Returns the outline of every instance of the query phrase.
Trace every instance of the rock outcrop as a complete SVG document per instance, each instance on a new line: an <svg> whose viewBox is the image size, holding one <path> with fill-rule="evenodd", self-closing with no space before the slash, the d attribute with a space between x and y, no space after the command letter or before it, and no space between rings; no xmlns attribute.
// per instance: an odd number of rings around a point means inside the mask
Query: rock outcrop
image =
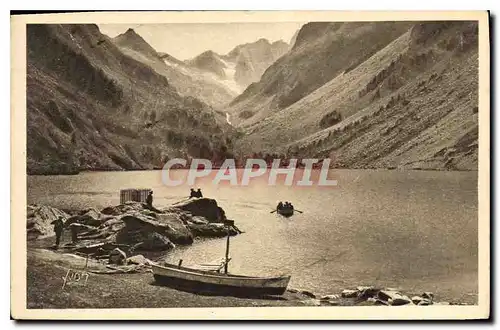
<svg viewBox="0 0 500 330"><path fill-rule="evenodd" d="M214 199L204 198L200 198L198 199L193 199L177 204L173 207L174 211L175 209L183 211L188 212L194 216L198 216L203 217L212 222L221 222L226 219L226 217L223 209L219 207Z"/></svg>
<svg viewBox="0 0 500 330"><path fill-rule="evenodd" d="M121 215L125 213L134 212L140 211L144 209L144 205L140 203L136 202L133 202L129 201L119 205L114 206L110 206L103 209L101 211L102 214L117 216Z"/></svg>
<svg viewBox="0 0 500 330"><path fill-rule="evenodd" d="M177 204L173 207L164 210L164 212L172 212L169 214L176 214L180 216L179 218L189 229L194 237L223 237L229 235L233 236L242 232L236 227L226 227L222 222L227 219L225 212L221 207L219 207L214 199L202 198L198 199L192 199Z"/></svg>
<svg viewBox="0 0 500 330"><path fill-rule="evenodd" d="M179 94L196 98L214 107L220 107L230 102L238 93L222 83L223 79L211 79L211 75L207 75L203 74L204 70L211 72L210 66L214 66L215 71L225 79L223 67L226 67L221 63L217 63L216 59L212 58L209 53L199 57L194 67L201 66L200 70L194 68L169 54L158 52L133 30L129 29L124 33L112 39L113 43L117 45L123 53L152 68L159 74L165 76L171 84L175 87ZM213 77L220 77L216 75Z"/></svg>
<svg viewBox="0 0 500 330"><path fill-rule="evenodd" d="M74 174L84 170L119 170L150 169L163 166L165 160L184 152L194 158L211 157L218 153L222 145L229 150L228 135L233 129L226 121L225 115L214 111L212 107L194 97L179 94L185 85L177 87L164 75L158 72L151 66L126 53L93 24L30 24L26 30L27 42L26 106L27 116L27 170L29 174ZM126 33L126 40L134 36L133 30ZM141 50L147 53L147 44Z"/></svg>
<svg viewBox="0 0 500 330"><path fill-rule="evenodd" d="M438 302L434 301L434 295L430 292L425 292L419 295L415 295L411 299L400 291L392 288L379 288L372 286L359 286L354 289L345 289L339 294L334 294L324 295L319 298L314 294L308 292L291 288L286 291L297 294L302 293L306 298L301 300L301 303L306 306L408 306L415 305L419 306L440 305L460 305L461 303Z"/></svg>
<svg viewBox="0 0 500 330"><path fill-rule="evenodd" d="M277 113L310 94L332 79L339 75L348 68L354 68L395 39L407 31L411 24L407 22L310 22L302 27L298 33L293 49L275 61L263 74L260 80L248 86L246 90L231 102L228 112L233 116L235 125L244 127L257 124L265 118ZM243 118L239 115L246 110L252 110L255 114L248 118Z"/></svg>
<svg viewBox="0 0 500 330"><path fill-rule="evenodd" d="M208 223L202 224L188 223L189 228L195 237L224 237L228 235L232 236L236 235L240 233L235 227L230 227L228 228L222 224L218 223Z"/></svg>
<svg viewBox="0 0 500 330"><path fill-rule="evenodd" d="M259 80L266 69L282 56L287 53L291 46L281 40L271 43L266 39L262 38L254 42L238 45L228 53L224 55L218 54L212 51L207 51L185 62L188 67L195 68L200 71L209 73L224 81L233 83L232 89L239 90L235 97L241 93L247 86Z"/></svg>
<svg viewBox="0 0 500 330"><path fill-rule="evenodd" d="M226 66L217 54L209 50L197 56L191 60L187 61L187 64L201 70L207 71L212 73L221 78L226 78L225 71Z"/></svg>
<svg viewBox="0 0 500 330"><path fill-rule="evenodd" d="M65 228L78 226L78 245L68 244L67 248L73 249L83 253L90 253L104 256L116 247L122 248L129 254L135 251L162 251L171 249L178 245L188 245L193 243L195 237L208 237L217 238L240 233L239 229L235 227L228 228L221 222L226 219L224 210L218 206L216 201L212 199L201 198L186 201L164 210L153 209L142 203L134 202L128 202L119 205L107 207L100 211L93 209L71 212L76 215L70 216L64 212L48 206L28 206L28 239L33 239L53 234L51 222L61 216L66 219Z"/></svg>
<svg viewBox="0 0 500 330"><path fill-rule="evenodd" d="M131 214L126 214L120 218L126 225L116 234L116 242L120 244L125 244L131 246L139 250L167 250L175 247L175 244L191 244L193 241L193 236L187 227L181 223L174 217L167 217L163 215L161 223L149 211L144 212L138 212ZM178 222L173 226L172 222Z"/></svg>
<svg viewBox="0 0 500 330"><path fill-rule="evenodd" d="M478 144L478 23L469 21L439 22L385 22L307 23L300 30L294 48L268 68L259 82L251 85L225 109L231 116L231 123L244 131L236 146L239 152L249 155L258 152L265 154L283 154L287 158L331 158L331 167L340 168L438 169L443 170L477 170Z"/></svg>

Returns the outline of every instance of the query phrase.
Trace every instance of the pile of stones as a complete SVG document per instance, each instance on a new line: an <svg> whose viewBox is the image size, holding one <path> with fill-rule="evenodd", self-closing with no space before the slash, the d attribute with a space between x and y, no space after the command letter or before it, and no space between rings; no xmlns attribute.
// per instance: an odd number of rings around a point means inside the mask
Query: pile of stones
<svg viewBox="0 0 500 330"><path fill-rule="evenodd" d="M434 294L431 292L425 292L421 294L410 297L393 288L377 288L373 286L359 286L354 289L345 289L339 294L333 294L320 296L307 292L307 298L301 302L307 306L418 306L441 305L453 305L448 302L438 302L434 300ZM304 294L304 291L291 289L288 291Z"/></svg>

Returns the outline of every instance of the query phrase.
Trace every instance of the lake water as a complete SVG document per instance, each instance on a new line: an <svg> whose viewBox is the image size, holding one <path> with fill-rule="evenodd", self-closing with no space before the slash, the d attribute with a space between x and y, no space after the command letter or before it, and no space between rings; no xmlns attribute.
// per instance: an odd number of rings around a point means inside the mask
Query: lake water
<svg viewBox="0 0 500 330"><path fill-rule="evenodd" d="M198 183L205 196L216 199L218 203L245 233L231 239L231 255L230 272L252 275L292 274L290 287L305 289L321 294L336 293L342 289L366 284L394 287L412 293L433 291L440 300L457 300L477 304L478 279L477 172L400 171L370 170L335 170L339 186L326 188L274 186L267 186L264 178L256 179L249 187L216 186L207 181ZM167 206L190 195L188 186L168 187L162 184L160 171L140 171L136 172L102 172L84 173L74 176L28 176L28 203L46 204L63 208L102 207L119 204L119 190L127 188L153 188L155 198L154 203L156 207ZM175 264L181 257L185 264L208 262L223 257L226 243L224 239L202 240L186 248L177 248L165 257ZM279 200L292 202L296 208L304 212L287 219L270 212Z"/></svg>

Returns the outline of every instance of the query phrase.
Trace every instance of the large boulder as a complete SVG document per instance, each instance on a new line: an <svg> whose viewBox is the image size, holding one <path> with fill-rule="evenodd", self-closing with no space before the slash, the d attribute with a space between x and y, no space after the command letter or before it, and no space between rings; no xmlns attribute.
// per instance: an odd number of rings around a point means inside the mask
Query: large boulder
<svg viewBox="0 0 500 330"><path fill-rule="evenodd" d="M207 237L217 238L224 237L228 235L233 236L239 234L238 230L234 227L227 227L223 224L219 223L208 223L204 224L194 223L188 222L188 226L192 233L194 237Z"/></svg>
<svg viewBox="0 0 500 330"><path fill-rule="evenodd" d="M141 212L137 212L132 214L127 214L121 217L121 219L125 225L116 235L116 242L120 244L125 244L131 246L135 246L135 249L144 250L167 250L174 247L174 240L178 244L190 244L193 240L191 234L187 228L183 228L182 222L172 225L174 218L163 217L161 222L150 216Z"/></svg>
<svg viewBox="0 0 500 330"><path fill-rule="evenodd" d="M39 206L33 205L28 207L28 237L36 237L50 235L54 235L52 222L61 216L65 219L65 228L78 227L78 240L115 244L121 244L130 248L154 250L167 250L176 245L192 244L194 237L218 238L238 234L242 232L235 226L228 228L221 222L227 219L224 212L213 199L201 198L186 201L164 210L158 210L147 207L145 203L131 202L105 208L100 211L93 208L77 211L72 211L70 215L60 210L46 206Z"/></svg>
<svg viewBox="0 0 500 330"><path fill-rule="evenodd" d="M215 200L204 198L201 199L197 199L185 201L163 210L164 214L168 217L173 217L176 219L175 223L183 223L187 229L191 232L193 237L219 238L229 235L233 236L242 232L235 226L227 228L223 225L222 220L227 219L223 210L217 206ZM163 215L158 214L157 219L161 221ZM203 206L208 209L203 210Z"/></svg>
<svg viewBox="0 0 500 330"><path fill-rule="evenodd" d="M347 289L343 290L341 294L343 298L357 298L358 296L358 291L356 290Z"/></svg>
<svg viewBox="0 0 500 330"><path fill-rule="evenodd" d="M157 214L156 218L151 217L147 212L137 212L135 213L126 215L121 217L121 220L125 223L126 229L134 231L135 230L139 230L154 231L161 235L165 236L171 241L176 244L191 244L193 240L192 234L188 228L176 214L169 213L161 214Z"/></svg>
<svg viewBox="0 0 500 330"><path fill-rule="evenodd" d="M109 228L115 228L116 230L117 231L125 226L125 224L121 219L112 217L104 222L99 226L100 229Z"/></svg>
<svg viewBox="0 0 500 330"><path fill-rule="evenodd" d="M209 223L209 221L202 217L198 216L191 216L185 223L189 225L190 224L192 224L205 225Z"/></svg>
<svg viewBox="0 0 500 330"><path fill-rule="evenodd" d="M191 215L204 217L206 219L211 222L221 222L226 219L225 213L223 209L219 207L214 199L204 198L197 198L195 199L190 199L186 201L177 204L171 208L181 210L185 212L189 212Z"/></svg>
<svg viewBox="0 0 500 330"><path fill-rule="evenodd" d="M61 216L65 222L69 215L63 211L49 206L29 205L27 208L27 233L28 239L34 239L51 236L55 235L55 234L52 222L56 220Z"/></svg>
<svg viewBox="0 0 500 330"><path fill-rule="evenodd" d="M179 214L173 213L166 213L162 214L157 214L156 219L160 224L165 226L164 228L166 236L175 244L191 244L193 241L193 237L192 233L188 227L184 222Z"/></svg>
<svg viewBox="0 0 500 330"><path fill-rule="evenodd" d="M81 216L89 222L90 223L84 223L84 224L92 226L97 226L101 224L101 221L98 220L104 216L97 210L93 208L89 208L91 209L83 210Z"/></svg>
<svg viewBox="0 0 500 330"><path fill-rule="evenodd" d="M387 302L391 305L396 306L411 304L413 304L411 299L397 291L386 290L382 290L378 292L378 297L379 299Z"/></svg>

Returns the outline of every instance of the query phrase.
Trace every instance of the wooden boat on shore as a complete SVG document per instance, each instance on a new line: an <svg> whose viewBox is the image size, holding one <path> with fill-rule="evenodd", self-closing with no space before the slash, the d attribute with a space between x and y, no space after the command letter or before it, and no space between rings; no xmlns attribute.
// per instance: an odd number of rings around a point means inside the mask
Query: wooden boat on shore
<svg viewBox="0 0 500 330"><path fill-rule="evenodd" d="M286 217L290 217L293 216L294 212L294 209L292 208L279 208L278 210L277 208L277 213L281 215Z"/></svg>
<svg viewBox="0 0 500 330"><path fill-rule="evenodd" d="M269 277L255 277L227 274L190 268L169 264L152 266L153 274L156 282L163 285L182 288L197 292L218 292L251 296L266 295L280 295L285 292L290 280L290 276Z"/></svg>
<svg viewBox="0 0 500 330"><path fill-rule="evenodd" d="M181 289L193 292L211 292L226 293L230 295L258 296L269 295L281 295L285 292L291 277L287 275L272 277L259 277L228 274L229 254L229 234L227 235L226 255L223 261L218 265L203 265L205 269L182 267L182 260L176 265L166 263L162 265L156 264L152 266L153 276L158 284ZM230 226L234 225L234 221L228 220L225 222L226 226Z"/></svg>

